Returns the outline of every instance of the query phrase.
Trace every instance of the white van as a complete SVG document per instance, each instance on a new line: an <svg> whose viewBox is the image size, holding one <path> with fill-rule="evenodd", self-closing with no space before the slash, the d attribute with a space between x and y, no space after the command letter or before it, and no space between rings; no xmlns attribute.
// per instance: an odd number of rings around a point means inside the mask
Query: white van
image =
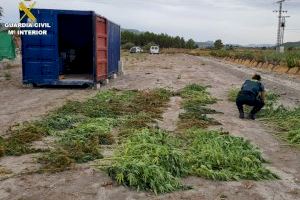
<svg viewBox="0 0 300 200"><path fill-rule="evenodd" d="M151 46L150 49L150 54L159 54L160 52L159 46Z"/></svg>

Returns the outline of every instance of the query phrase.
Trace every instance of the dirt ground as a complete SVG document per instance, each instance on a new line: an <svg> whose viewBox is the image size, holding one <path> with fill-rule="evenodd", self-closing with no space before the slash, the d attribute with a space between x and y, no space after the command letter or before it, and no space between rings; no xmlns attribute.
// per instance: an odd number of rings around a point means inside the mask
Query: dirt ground
<svg viewBox="0 0 300 200"><path fill-rule="evenodd" d="M213 115L223 125L210 128L228 130L231 134L249 139L252 143L260 148L265 158L270 162L267 167L280 176L282 180L272 181L252 181L230 182L211 181L195 177L189 177L183 180L185 184L193 186L193 190L181 191L159 196L143 192L137 192L124 187L115 185L107 175L94 169L91 164L79 165L73 170L55 174L30 174L37 166L34 161L35 155L28 155L17 157L5 157L0 159L0 166L11 171L5 175L0 174L0 199L9 199L38 200L42 199L53 200L59 199L70 200L80 199L84 200L93 199L105 200L164 199L191 199L195 200L206 199L210 200L218 199L255 200L266 199L271 200L300 199L300 150L289 146L274 134L274 130L258 121L241 120L237 118L237 112L235 106L232 102L227 101L228 90L233 87L238 87L258 69L247 68L242 66L229 64L217 59L197 57L181 54L173 55L137 55L133 57L122 57L125 64L125 75L111 82L106 88L132 89L141 89L161 87L167 87L174 90L178 90L190 83L199 83L211 86L210 92L220 100L211 107L225 114ZM21 71L17 66L8 70L12 75L10 80L0 80L0 124L3 135L6 129L14 123L34 119L46 113L50 110L62 104L68 99L83 99L94 94L96 90L60 89L35 89L23 87L20 83ZM281 102L285 105L291 107L300 106L300 78L286 75L273 74L269 72L261 72L266 88L272 90L281 95ZM160 127L170 131L174 131L180 111L181 98L175 97L170 100L169 107L163 115L163 121L157 123Z"/></svg>
<svg viewBox="0 0 300 200"><path fill-rule="evenodd" d="M63 104L66 100L79 100L84 99L93 94L97 91L93 90L80 89L60 88L61 89L38 88L32 89L31 87L27 87L21 84L22 82L22 71L19 64L18 66L17 64L7 69L0 68L0 124L0 135L4 135L7 128L13 124L30 120L35 119L46 113L56 107ZM10 74L10 78L7 80L1 76L4 72Z"/></svg>

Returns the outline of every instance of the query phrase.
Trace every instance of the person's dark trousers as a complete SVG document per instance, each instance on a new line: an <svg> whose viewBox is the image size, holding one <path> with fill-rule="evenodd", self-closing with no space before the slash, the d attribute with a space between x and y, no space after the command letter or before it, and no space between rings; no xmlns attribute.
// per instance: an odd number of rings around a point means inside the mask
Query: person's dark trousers
<svg viewBox="0 0 300 200"><path fill-rule="evenodd" d="M236 100L236 104L238 108L240 115L241 118L245 117L244 116L244 112L243 105L253 106L253 108L251 112L250 111L250 115L254 118L255 114L259 112L264 106L265 105L263 101L259 99L258 99L250 92L240 92Z"/></svg>

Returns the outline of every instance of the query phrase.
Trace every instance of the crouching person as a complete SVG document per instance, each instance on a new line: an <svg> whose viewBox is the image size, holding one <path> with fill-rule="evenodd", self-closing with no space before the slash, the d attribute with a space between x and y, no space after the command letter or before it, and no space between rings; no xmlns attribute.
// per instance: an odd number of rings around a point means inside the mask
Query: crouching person
<svg viewBox="0 0 300 200"><path fill-rule="evenodd" d="M255 115L264 107L265 103L265 90L264 85L260 82L261 80L261 76L257 74L255 74L252 78L252 80L246 80L241 89L241 90L238 95L236 100L236 104L239 111L239 116L241 119L245 118L244 114L244 110L243 106L245 105L252 106L253 108L250 113L249 116L250 119L255 120Z"/></svg>

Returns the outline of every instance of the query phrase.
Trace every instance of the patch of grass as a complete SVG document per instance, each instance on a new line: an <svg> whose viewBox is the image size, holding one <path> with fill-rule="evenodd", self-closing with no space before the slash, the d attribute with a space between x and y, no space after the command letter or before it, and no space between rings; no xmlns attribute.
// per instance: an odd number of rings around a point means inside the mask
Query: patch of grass
<svg viewBox="0 0 300 200"><path fill-rule="evenodd" d="M11 75L7 70L5 73L4 71L4 76L5 80L10 80L11 79Z"/></svg>
<svg viewBox="0 0 300 200"><path fill-rule="evenodd" d="M6 63L8 64L4 65L5 69L11 69L16 67L20 67L20 65L18 64L10 63Z"/></svg>
<svg viewBox="0 0 300 200"><path fill-rule="evenodd" d="M242 138L230 136L229 134L212 131L207 131L199 129L195 129L187 131L188 139L190 145L187 151L187 156L188 162L191 168L191 174L214 180L224 180L224 181L245 179L250 180L263 180L276 179L278 177L263 166L264 160L257 148L256 148Z"/></svg>
<svg viewBox="0 0 300 200"><path fill-rule="evenodd" d="M4 138L0 136L0 157L4 156L5 154L5 149Z"/></svg>
<svg viewBox="0 0 300 200"><path fill-rule="evenodd" d="M195 50L191 50L187 52L183 52L185 53L193 56L210 56L210 54L211 50L205 49L193 49Z"/></svg>
<svg viewBox="0 0 300 200"><path fill-rule="evenodd" d="M136 132L129 137L115 152L112 165L107 168L108 174L120 184L121 184L141 190L151 191L157 194L160 193L164 193L182 189L183 187L178 178L187 174L187 167L184 160L184 154L178 147L178 142L175 138L171 137L166 133L158 130L143 129L143 130Z"/></svg>
<svg viewBox="0 0 300 200"><path fill-rule="evenodd" d="M215 51L211 51L210 54L211 56L223 58L228 57L230 57L230 52L226 50L213 50Z"/></svg>
<svg viewBox="0 0 300 200"><path fill-rule="evenodd" d="M0 165L0 176L11 174L14 173L12 171Z"/></svg>
<svg viewBox="0 0 300 200"><path fill-rule="evenodd" d="M293 144L297 144L300 145L300 129L298 129L300 128L288 131L287 136L288 141Z"/></svg>

